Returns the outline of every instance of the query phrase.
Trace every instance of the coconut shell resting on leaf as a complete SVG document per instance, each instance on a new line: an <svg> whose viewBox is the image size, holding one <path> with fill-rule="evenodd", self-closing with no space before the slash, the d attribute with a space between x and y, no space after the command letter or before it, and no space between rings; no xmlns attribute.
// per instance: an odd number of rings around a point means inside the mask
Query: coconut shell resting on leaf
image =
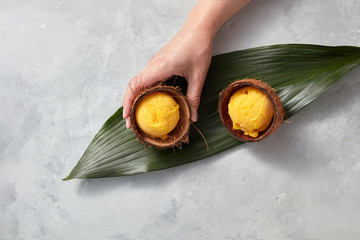
<svg viewBox="0 0 360 240"><path fill-rule="evenodd" d="M156 85L158 86L153 86L143 89L136 97L132 106L130 117L132 128L138 140L147 145L153 147L160 149L163 149L175 147L181 147L182 143L188 143L188 135L190 127L190 108L188 103L179 88L171 86L161 85ZM163 92L169 94L176 102L179 106L180 118L175 128L171 132L167 134L169 137L163 140L163 139L151 137L149 136L140 129L135 118L135 111L138 105L143 98L148 95L155 92Z"/></svg>
<svg viewBox="0 0 360 240"><path fill-rule="evenodd" d="M265 83L255 79L242 79L234 82L229 85L221 92L219 96L218 109L221 121L226 128L231 134L235 138L241 141L248 142L256 142L261 141L270 136L274 132L275 132L280 125L283 121L284 117L284 111L282 103L280 99L272 87ZM274 115L268 127L263 131L255 138L244 134L244 132L240 130L233 130L233 123L229 115L228 110L228 106L231 96L238 90L247 86L251 86L256 88L265 94L268 98L272 104L274 111Z"/></svg>

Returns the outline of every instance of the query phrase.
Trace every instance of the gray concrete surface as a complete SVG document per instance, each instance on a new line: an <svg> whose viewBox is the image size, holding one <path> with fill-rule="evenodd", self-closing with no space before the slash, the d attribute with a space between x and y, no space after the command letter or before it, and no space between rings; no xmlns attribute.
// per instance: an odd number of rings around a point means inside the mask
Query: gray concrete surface
<svg viewBox="0 0 360 240"><path fill-rule="evenodd" d="M90 1L80 0L0 0L0 239L117 239L122 240L149 239L277 239L359 239L360 235L360 69L353 71L279 129L271 138L257 144L247 144L212 158L172 169L124 178L61 181L70 171L102 124L121 104L128 80L142 69L151 56L178 31L195 2L191 0L166 1L154 0L94 0ZM253 47L281 43L311 43L327 45L360 45L360 2L356 0L253 0L248 6L222 27L215 40L214 54Z"/></svg>

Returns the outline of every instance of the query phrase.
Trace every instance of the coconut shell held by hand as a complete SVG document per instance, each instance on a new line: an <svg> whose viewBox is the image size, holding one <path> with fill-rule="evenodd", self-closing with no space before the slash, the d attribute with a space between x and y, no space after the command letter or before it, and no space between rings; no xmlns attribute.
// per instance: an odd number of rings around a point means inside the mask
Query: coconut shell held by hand
<svg viewBox="0 0 360 240"><path fill-rule="evenodd" d="M133 104L130 116L133 131L139 140L146 145L160 149L164 149L173 147L177 146L180 147L182 143L188 143L188 134L190 127L190 108L184 96L178 88L170 86L158 85L146 88L139 93L136 97ZM141 122L136 119L137 116L136 111L138 107L141 107L141 101L150 97L150 96L155 95L170 96L176 103L178 110L174 109L178 112L179 116L175 117L177 122L175 128L168 133L163 137L152 136L141 126ZM160 110L163 110L160 106ZM164 102L159 102L162 104Z"/></svg>
<svg viewBox="0 0 360 240"><path fill-rule="evenodd" d="M261 141L270 136L279 126L283 122L284 116L284 110L280 99L275 92L270 86L265 83L258 80L252 79L244 79L236 81L228 86L220 93L218 107L221 120L225 127L230 132L232 136L241 141L252 142L256 142ZM233 126L237 125L233 121L229 113L229 104L231 97L241 89L249 89L250 86L250 89L255 88L255 91L260 92L261 95L264 95L268 98L266 100L271 109L272 119L270 115L268 126L267 125L254 134L250 134L244 130L238 129ZM270 114L266 112L262 114Z"/></svg>

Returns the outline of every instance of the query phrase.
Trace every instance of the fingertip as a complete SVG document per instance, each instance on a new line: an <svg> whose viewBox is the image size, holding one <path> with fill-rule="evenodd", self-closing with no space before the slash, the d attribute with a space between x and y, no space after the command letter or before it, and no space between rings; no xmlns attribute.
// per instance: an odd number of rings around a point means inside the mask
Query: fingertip
<svg viewBox="0 0 360 240"><path fill-rule="evenodd" d="M125 121L126 119L126 128L129 129L131 128L131 125L130 118L126 118Z"/></svg>
<svg viewBox="0 0 360 240"><path fill-rule="evenodd" d="M123 116L122 114L123 118L124 119L128 118L128 112L127 114L128 111L126 107L124 105L123 108Z"/></svg>
<svg viewBox="0 0 360 240"><path fill-rule="evenodd" d="M123 106L123 113L122 115L124 119L126 119L130 117L130 114L131 108L128 102L126 101L124 101Z"/></svg>
<svg viewBox="0 0 360 240"><path fill-rule="evenodd" d="M197 122L198 118L198 115L197 110L192 110L191 113L191 121L193 122Z"/></svg>
<svg viewBox="0 0 360 240"><path fill-rule="evenodd" d="M197 122L198 118L198 108L200 100L200 97L192 97L189 95L187 95L186 98L189 104L191 111L191 121L196 122Z"/></svg>
<svg viewBox="0 0 360 240"><path fill-rule="evenodd" d="M123 115L122 115L124 119L127 119L130 115L131 108L133 100L134 100L134 96L132 92L127 91L124 98L123 103Z"/></svg>

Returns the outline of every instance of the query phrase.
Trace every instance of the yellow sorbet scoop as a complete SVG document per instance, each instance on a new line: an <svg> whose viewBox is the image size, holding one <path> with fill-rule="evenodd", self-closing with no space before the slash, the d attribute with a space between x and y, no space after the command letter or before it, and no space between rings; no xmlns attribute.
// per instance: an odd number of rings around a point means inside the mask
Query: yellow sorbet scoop
<svg viewBox="0 0 360 240"><path fill-rule="evenodd" d="M164 140L169 137L167 134L171 132L176 126L179 120L180 116L179 110L179 106L173 98L169 94L162 92L154 92L145 96L139 103L136 108L135 113L135 119L137 124L142 131L149 136L155 138L159 138Z"/></svg>
<svg viewBox="0 0 360 240"><path fill-rule="evenodd" d="M256 138L260 132L265 130L271 122L274 114L274 110L273 106L271 102L268 98L265 93L256 88L251 86L247 86L240 89L235 92L231 97L228 106L228 112L231 119L233 123L233 129L237 130L241 130L245 133L243 134Z"/></svg>

